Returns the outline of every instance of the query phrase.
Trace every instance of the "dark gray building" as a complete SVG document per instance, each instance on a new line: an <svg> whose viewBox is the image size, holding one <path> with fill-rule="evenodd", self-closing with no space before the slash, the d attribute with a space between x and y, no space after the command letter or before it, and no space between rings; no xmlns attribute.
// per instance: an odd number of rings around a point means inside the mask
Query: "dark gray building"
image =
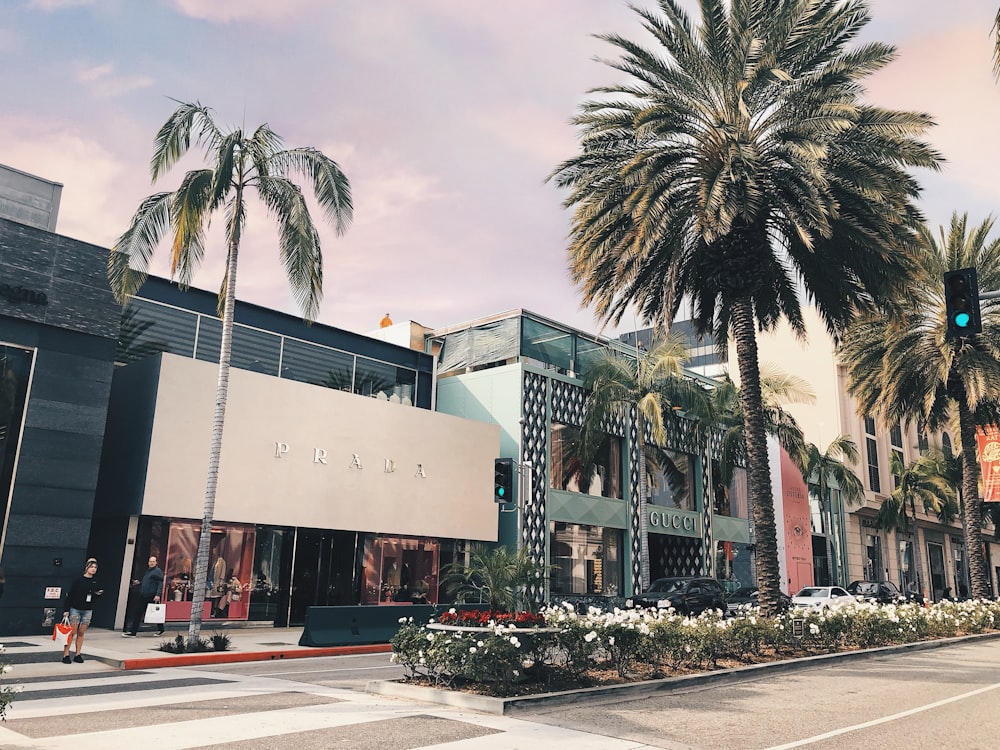
<svg viewBox="0 0 1000 750"><path fill-rule="evenodd" d="M88 546L121 309L110 291L106 276L107 249L0 218L0 474L0 502L3 508L0 559L6 578L6 589L0 609L0 634L38 633L49 609L62 611L58 597L82 570Z"/></svg>

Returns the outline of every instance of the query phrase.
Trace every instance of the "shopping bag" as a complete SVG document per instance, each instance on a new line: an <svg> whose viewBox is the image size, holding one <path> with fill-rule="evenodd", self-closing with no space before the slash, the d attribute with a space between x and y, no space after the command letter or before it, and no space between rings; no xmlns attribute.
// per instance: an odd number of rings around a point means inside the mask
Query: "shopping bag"
<svg viewBox="0 0 1000 750"><path fill-rule="evenodd" d="M151 603L147 605L144 618L144 622L148 624L163 624L165 621L165 605L162 604Z"/></svg>
<svg viewBox="0 0 1000 750"><path fill-rule="evenodd" d="M52 639L58 642L59 647L66 646L70 644L73 628L65 617L61 622L55 624L53 630Z"/></svg>

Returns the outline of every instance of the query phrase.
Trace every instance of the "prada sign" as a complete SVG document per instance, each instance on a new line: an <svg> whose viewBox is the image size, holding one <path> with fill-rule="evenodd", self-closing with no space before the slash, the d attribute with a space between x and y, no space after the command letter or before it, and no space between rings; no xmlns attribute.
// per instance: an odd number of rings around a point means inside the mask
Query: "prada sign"
<svg viewBox="0 0 1000 750"><path fill-rule="evenodd" d="M327 465L329 461L327 449L323 448L313 448L311 462L315 464ZM281 441L275 443L274 458L281 460L287 458L291 450L290 444ZM348 469L363 471L364 467L360 454L352 452L346 465ZM383 473L389 474L397 472L398 467L395 461L389 458L383 458ZM413 477L427 478L426 472L422 463L416 463Z"/></svg>

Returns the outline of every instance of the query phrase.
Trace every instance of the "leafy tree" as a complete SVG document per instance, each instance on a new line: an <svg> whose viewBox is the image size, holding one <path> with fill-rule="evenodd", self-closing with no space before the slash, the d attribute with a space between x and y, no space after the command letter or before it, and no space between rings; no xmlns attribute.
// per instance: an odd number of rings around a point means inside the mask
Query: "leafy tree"
<svg viewBox="0 0 1000 750"><path fill-rule="evenodd" d="M848 391L857 399L859 411L880 418L884 423L915 422L933 432L949 426L957 415L961 447L962 481L962 515L973 597L988 596L988 575L982 545L982 504L978 494L979 469L976 457L976 425L1000 424L1000 301L982 300L983 333L955 339L947 335L943 275L948 270L973 267L978 270L980 289L1000 289L1000 239L988 240L993 223L990 219L975 227L967 226L967 216L955 213L947 231L941 226L938 238L927 228L922 229L923 242L914 262L915 277L912 287L899 300L900 307L891 315L874 313L862 318L841 347L841 357L848 369Z"/></svg>
<svg viewBox="0 0 1000 750"><path fill-rule="evenodd" d="M647 520L646 510L649 496L649 464L665 470L667 476L677 476L678 469L666 454L657 447L667 445L667 420L680 418L677 409L703 414L709 403L706 391L700 385L683 376L683 365L687 360L685 340L679 336L668 334L645 351L637 350L634 356L606 350L587 372L584 382L589 389L579 451L581 464L588 467L604 434L603 429L608 418L617 413L628 413L635 407L639 421L639 486L641 567L641 586L644 590L650 582Z"/></svg>
<svg viewBox="0 0 1000 750"><path fill-rule="evenodd" d="M141 203L129 227L112 246L108 265L109 281L118 301L125 303L145 282L153 255L161 239L169 236L171 256L170 271L183 288L189 285L205 254L205 235L212 216L221 209L225 215L226 267L219 295L219 312L222 319L221 351L204 502L204 513L195 569L189 642L199 638L206 587L211 523L213 518L229 378L238 261L251 188L255 192L271 217L276 221L279 231L278 251L293 295L307 320L315 319L322 295L322 255L319 237L301 189L287 175L298 174L309 180L324 215L341 234L352 219L350 184L338 165L319 151L311 148L284 149L281 138L264 123L251 133L240 128L227 130L218 127L210 110L199 103L181 103L156 135L150 173L154 183L189 151L192 141L203 150L212 167L188 171L177 190L152 194Z"/></svg>
<svg viewBox="0 0 1000 750"><path fill-rule="evenodd" d="M803 477L809 487L815 487L827 528L827 553L830 581L834 583L833 554L831 539L833 533L831 501L831 486L836 485L844 502L853 505L861 504L864 500L864 488L861 481L850 467L855 466L860 459L856 444L846 435L840 435L830 443L825 451L821 453L819 448L811 443L806 444L802 472ZM847 582L837 582L843 585Z"/></svg>
<svg viewBox="0 0 1000 750"><path fill-rule="evenodd" d="M460 602L478 601L487 603L491 612L511 613L521 611L537 612L538 604L528 591L546 576L547 569L545 565L533 561L527 548L523 547L514 552L504 545L491 548L481 545L471 547L469 564L453 563L442 567L443 582L447 590Z"/></svg>
<svg viewBox="0 0 1000 750"><path fill-rule="evenodd" d="M616 323L633 307L647 320L670 324L684 299L690 299L695 332L712 335L721 350L733 338L739 365L748 460L750 501L757 535L757 567L762 611L779 611L779 576L773 500L768 464L756 334L785 320L803 336L802 299L813 302L832 333L839 334L856 311L871 308L907 278L907 252L918 215L913 203L920 190L907 168L938 168L939 156L919 138L932 123L927 115L878 108L862 102L864 78L891 62L895 49L874 41L849 48L870 19L863 0L804 2L798 0L702 1L700 25L693 24L677 0L659 0L656 10L634 8L655 44L651 49L616 34L601 35L622 54L608 65L629 77L629 82L595 89L575 120L580 131L581 153L558 166L552 176L558 186L569 189L566 205L574 208L569 252L571 275L600 318Z"/></svg>

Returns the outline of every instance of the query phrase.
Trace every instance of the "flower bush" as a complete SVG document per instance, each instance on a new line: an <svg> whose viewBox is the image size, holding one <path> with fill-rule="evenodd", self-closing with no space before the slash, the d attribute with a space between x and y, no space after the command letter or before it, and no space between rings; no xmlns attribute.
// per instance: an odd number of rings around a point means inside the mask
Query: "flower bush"
<svg viewBox="0 0 1000 750"><path fill-rule="evenodd" d="M7 674L11 671L11 666L2 656L5 651L5 647L0 644L0 721L6 721L6 716L7 710L17 695L18 689L3 684L3 676Z"/></svg>
<svg viewBox="0 0 1000 750"><path fill-rule="evenodd" d="M405 679L419 679L444 687L466 686L496 695L545 688L556 682L587 686L616 677L618 681L662 676L673 671L713 669L722 661L750 663L811 654L860 649L1000 630L1000 602L980 600L960 602L947 601L925 607L914 603L887 604L855 603L833 611L794 610L775 618L763 618L750 609L730 618L712 610L697 617L685 617L669 610L578 608L569 603L544 608L538 616L501 618L490 612L444 613L439 622L469 627L465 631L417 625L405 617L393 642L393 659L405 668Z"/></svg>

